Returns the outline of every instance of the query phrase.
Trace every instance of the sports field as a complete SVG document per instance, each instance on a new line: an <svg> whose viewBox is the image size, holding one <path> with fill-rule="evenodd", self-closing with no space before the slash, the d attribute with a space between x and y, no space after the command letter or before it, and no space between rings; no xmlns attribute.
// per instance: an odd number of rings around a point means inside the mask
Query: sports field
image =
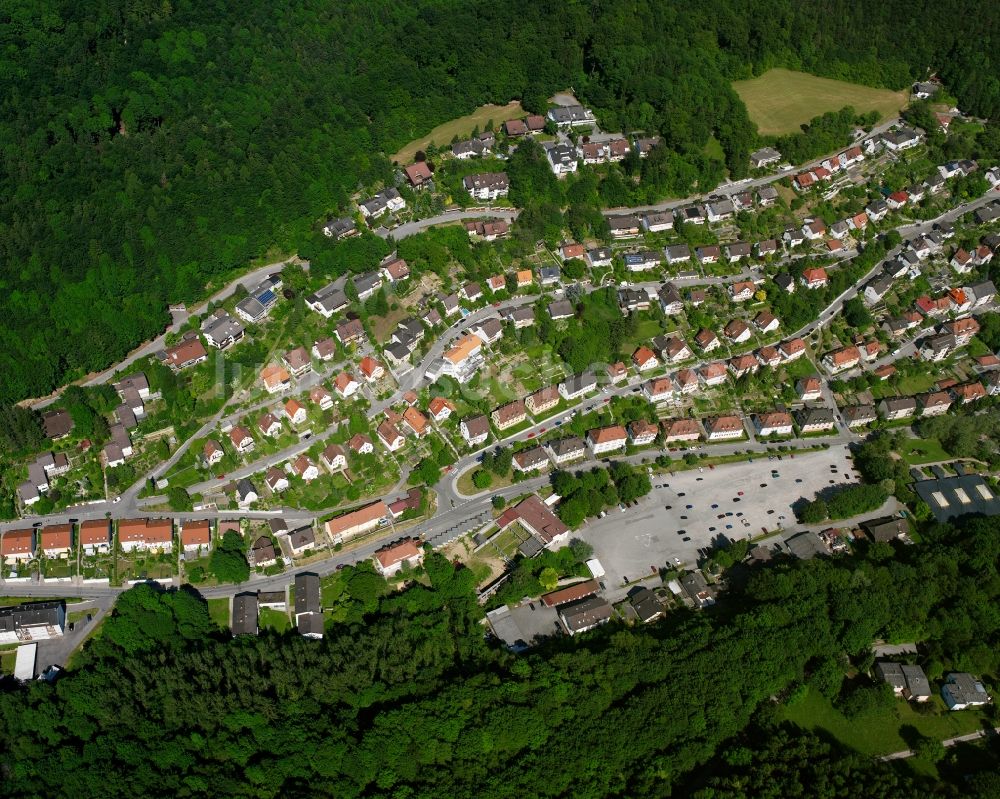
<svg viewBox="0 0 1000 799"><path fill-rule="evenodd" d="M525 116L526 112L522 108L519 101L513 101L504 106L488 104L477 108L474 112L442 124L432 129L427 135L410 142L392 156L392 160L401 164L406 164L412 161L416 152L425 148L432 142L439 146L449 145L456 135L460 137L468 137L477 126L482 132L489 120L493 120L494 125L497 129L503 121Z"/></svg>
<svg viewBox="0 0 1000 799"><path fill-rule="evenodd" d="M746 105L751 120L756 123L761 135L779 135L797 132L802 124L817 116L829 111L836 111L851 105L859 114L877 110L883 119L892 116L907 104L907 91L893 92L783 69L775 68L754 79L734 82L733 87Z"/></svg>

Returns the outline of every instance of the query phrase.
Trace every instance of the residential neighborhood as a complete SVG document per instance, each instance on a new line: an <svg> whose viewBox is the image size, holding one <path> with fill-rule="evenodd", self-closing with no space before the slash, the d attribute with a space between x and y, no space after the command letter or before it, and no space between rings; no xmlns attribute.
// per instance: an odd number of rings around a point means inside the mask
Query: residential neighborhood
<svg viewBox="0 0 1000 799"><path fill-rule="evenodd" d="M343 274L292 260L226 299L151 356L134 361L91 399L100 432L78 430L81 410L56 403L43 418L48 445L17 466L16 519L0 528L3 585L27 598L77 590L92 615L108 612L118 591L140 583L197 586L234 637L286 629L318 642L339 616L333 597L345 568L369 570L394 590L422 581L434 552L474 569L489 641L519 653L554 636L585 636L609 625L647 625L678 611L712 612L730 590L721 552L739 549L742 565L865 552L863 541L913 546L908 512L891 494L862 519L813 521L808 508L831 492L866 487L854 455L867 441L891 438L928 513L946 519L966 500L988 514L1000 510L996 476L933 437L933 425L962 424L998 401L1000 355L985 342L997 304L993 260L1000 244L994 197L951 194L975 164L930 164L923 186L883 191L904 158L921 165L922 136L900 125L791 174L780 171L781 152L767 146L750 157L759 183L648 209L605 209L599 234L563 229L557 239L525 249L512 243L518 215L505 207L518 175L504 167L518 141L540 140L547 167L560 179L648 155L656 145L636 136L590 133L596 117L583 106L559 108L456 141L427 161L403 165L395 185L370 186L320 228L332 248L374 237L386 243L378 259ZM912 658L875 660L869 679L887 683L900 702L940 704L948 713L973 711L992 698L978 675L955 673L931 680ZM73 637L78 605L40 602L7 609L15 638L49 647ZM554 585L514 597L507 583L518 570L569 558L569 550L586 552ZM419 213L446 193L477 215L387 238L422 222ZM238 586L227 585L223 553L234 553L247 571Z"/></svg>

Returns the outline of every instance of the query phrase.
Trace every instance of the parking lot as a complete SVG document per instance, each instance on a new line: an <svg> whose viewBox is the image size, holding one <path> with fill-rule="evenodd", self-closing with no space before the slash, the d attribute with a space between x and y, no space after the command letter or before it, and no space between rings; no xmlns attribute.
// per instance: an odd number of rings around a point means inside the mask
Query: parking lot
<svg viewBox="0 0 1000 799"><path fill-rule="evenodd" d="M635 506L622 511L615 507L608 515L585 526L578 536L592 545L607 574L602 582L610 589L647 575L668 563L682 562L694 566L702 550L732 539L797 527L792 506L802 499L812 499L817 492L835 485L858 481L846 445L812 453L782 456L781 461L760 456L751 463L743 462L653 477L653 491Z"/></svg>

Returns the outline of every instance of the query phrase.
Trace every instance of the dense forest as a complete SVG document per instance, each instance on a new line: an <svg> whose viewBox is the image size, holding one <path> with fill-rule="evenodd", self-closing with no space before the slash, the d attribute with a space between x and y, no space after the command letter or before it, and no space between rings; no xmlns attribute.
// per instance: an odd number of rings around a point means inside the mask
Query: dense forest
<svg viewBox="0 0 1000 799"><path fill-rule="evenodd" d="M320 216L343 209L356 189L392 180L393 169L385 155L435 125L484 103L520 98L528 109L541 110L549 93L569 87L595 108L604 126L662 134L669 148L662 184L680 186L704 168L704 147L714 134L734 175L744 172L755 131L729 82L780 65L897 89L937 69L965 110L992 118L1000 108L1000 61L990 40L1000 28L1000 5L982 0L891 0L873 5L847 0L730 0L622 3L543 0L402 2L306 0L274 4L139 0L79 4L60 0L16 0L6 4L0 34L0 196L0 403L40 394L85 371L104 366L167 324L166 302L194 299L206 286L270 251L290 253L308 245Z"/></svg>
<svg viewBox="0 0 1000 799"><path fill-rule="evenodd" d="M292 632L234 639L215 630L204 601L187 587L165 593L144 585L129 590L70 671L53 685L38 683L0 693L0 767L6 796L169 796L504 797L616 797L697 795L702 799L743 796L950 796L993 797L995 760L980 758L981 779L933 782L858 757L775 722L773 697L791 702L807 685L850 713L892 696L860 675L872 667L871 642L877 638L922 641L922 663L933 681L952 668L993 676L1000 666L1000 519L972 518L957 525L930 525L919 546L863 545L855 556L805 561L782 559L746 572L711 612L676 611L659 623L629 630L612 624L578 639L563 638L517 657L485 640L471 572L430 554L423 580L393 594L369 565L347 573L342 621L330 622L323 641L306 640Z"/></svg>

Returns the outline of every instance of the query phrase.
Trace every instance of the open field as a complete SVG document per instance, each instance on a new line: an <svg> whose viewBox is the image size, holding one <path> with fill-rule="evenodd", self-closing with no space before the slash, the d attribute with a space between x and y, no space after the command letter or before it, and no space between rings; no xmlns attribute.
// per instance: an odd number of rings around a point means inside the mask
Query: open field
<svg viewBox="0 0 1000 799"><path fill-rule="evenodd" d="M482 131L490 119L494 121L494 127L499 127L502 122L526 115L518 100L503 106L489 104L481 106L471 113L442 124L432 129L427 135L410 142L392 156L392 160L401 164L410 163L417 151L425 148L432 142L438 146L442 146L450 144L454 136L465 137L469 136L477 125Z"/></svg>
<svg viewBox="0 0 1000 799"><path fill-rule="evenodd" d="M826 697L811 689L799 702L781 707L781 717L805 729L826 732L848 747L867 755L882 755L910 748L901 734L908 727L913 727L921 734L941 740L975 731L984 725L984 713L974 710L949 713L939 696L933 696L924 712L917 712L913 705L898 699L891 712L864 715L850 721L834 707Z"/></svg>
<svg viewBox="0 0 1000 799"><path fill-rule="evenodd" d="M817 116L829 111L837 111L846 106L851 106L859 113L878 111L884 120L906 105L908 93L874 88L783 69L772 69L755 79L734 82L733 87L746 105L751 120L756 123L761 135L779 135L797 132L802 124Z"/></svg>

